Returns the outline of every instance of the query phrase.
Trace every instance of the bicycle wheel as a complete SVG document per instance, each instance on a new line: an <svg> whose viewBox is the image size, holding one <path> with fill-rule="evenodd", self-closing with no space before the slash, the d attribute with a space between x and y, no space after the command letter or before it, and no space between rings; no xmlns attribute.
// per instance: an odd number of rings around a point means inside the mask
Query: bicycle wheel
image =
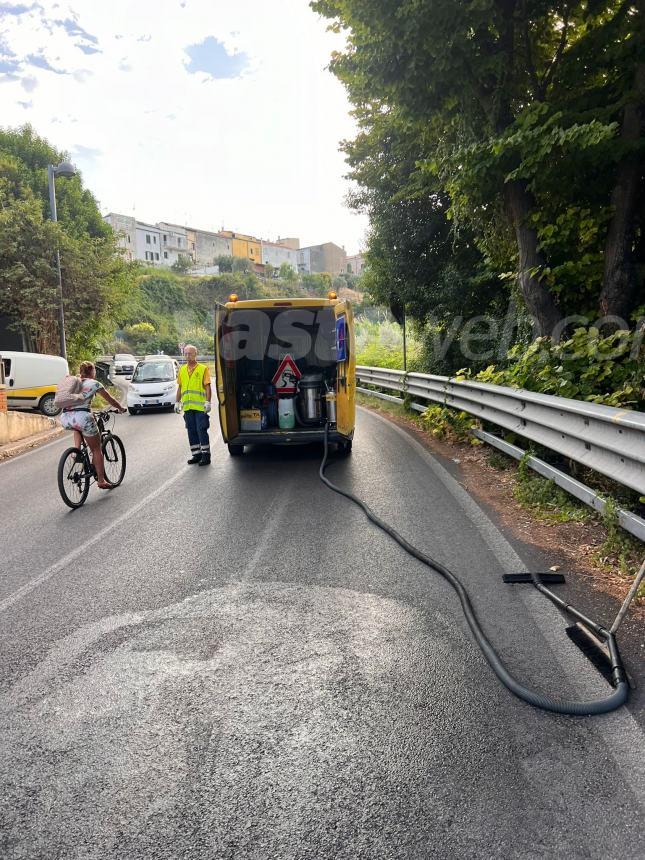
<svg viewBox="0 0 645 860"><path fill-rule="evenodd" d="M107 481L114 486L118 486L122 481L125 474L126 466L126 455L124 446L121 440L118 436L108 433L103 437L102 444L102 448L104 459L105 476Z"/></svg>
<svg viewBox="0 0 645 860"><path fill-rule="evenodd" d="M81 450L74 447L65 450L59 461L58 472L58 485L60 494L65 504L72 508L77 508L83 505L89 492L90 480L88 464Z"/></svg>

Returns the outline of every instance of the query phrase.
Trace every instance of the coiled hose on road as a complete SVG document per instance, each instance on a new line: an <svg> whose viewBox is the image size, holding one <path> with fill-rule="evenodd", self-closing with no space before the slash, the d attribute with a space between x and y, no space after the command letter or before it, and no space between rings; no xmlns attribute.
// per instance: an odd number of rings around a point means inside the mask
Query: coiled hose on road
<svg viewBox="0 0 645 860"><path fill-rule="evenodd" d="M328 488L350 500L360 507L371 521L400 545L406 552L443 577L457 593L465 616L476 642L496 675L505 687L520 699L538 708L560 714L580 716L597 715L610 712L622 706L628 698L629 688L614 636L603 628L592 626L605 637L611 656L613 680L616 688L613 693L605 698L588 702L556 701L529 689L520 683L511 675L487 638L479 622L466 589L457 576L444 566L416 548L380 518L360 499L350 492L339 487L327 478L324 473L328 464L329 444L327 423L324 438L324 454L319 471L320 478ZM535 587L563 608L571 612L570 608L542 586L535 574L531 574ZM573 615L581 617L574 609Z"/></svg>

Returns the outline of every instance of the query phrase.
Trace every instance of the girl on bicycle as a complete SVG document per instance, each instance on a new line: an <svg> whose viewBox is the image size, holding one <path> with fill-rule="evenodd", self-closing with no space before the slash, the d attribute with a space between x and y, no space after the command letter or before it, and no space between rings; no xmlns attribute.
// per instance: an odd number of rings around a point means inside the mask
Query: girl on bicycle
<svg viewBox="0 0 645 860"><path fill-rule="evenodd" d="M95 379L96 371L93 362L85 361L80 364L79 372L82 382L82 393L86 399L82 405L65 408L60 416L60 422L63 427L74 431L74 445L79 448L83 437L91 453L92 462L96 471L98 487L102 489L111 489L112 485L105 480L104 462L98 425L91 411L91 402L93 397L98 394L119 412L123 413L127 410L106 391L104 387Z"/></svg>

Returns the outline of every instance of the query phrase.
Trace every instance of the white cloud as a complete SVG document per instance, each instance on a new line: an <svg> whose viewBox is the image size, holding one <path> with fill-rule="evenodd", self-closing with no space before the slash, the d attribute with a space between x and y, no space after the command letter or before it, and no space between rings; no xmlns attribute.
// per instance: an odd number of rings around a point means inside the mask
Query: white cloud
<svg viewBox="0 0 645 860"><path fill-rule="evenodd" d="M3 21L0 33L18 59L40 54L65 76L29 65L22 80L7 83L3 122L10 125L29 121L56 145L74 153L85 179L105 210L136 214L141 220L168 220L210 228L226 227L266 237L297 234L305 244L332 240L344 245L351 254L362 244L366 221L345 208L343 200L348 188L339 140L353 136L354 126L342 85L325 69L332 50L340 46L340 36L326 32L326 24L310 11L307 0L239 0L234 5L224 0L165 0L154 5L118 0L106 4L83 0L75 3L44 1L42 14L34 11ZM212 36L230 55L243 54L248 62L238 77L215 80L204 73L189 74L187 48ZM27 89L34 106L28 110L18 104ZM101 151L100 159L82 154ZM98 49L88 54L80 45Z"/></svg>

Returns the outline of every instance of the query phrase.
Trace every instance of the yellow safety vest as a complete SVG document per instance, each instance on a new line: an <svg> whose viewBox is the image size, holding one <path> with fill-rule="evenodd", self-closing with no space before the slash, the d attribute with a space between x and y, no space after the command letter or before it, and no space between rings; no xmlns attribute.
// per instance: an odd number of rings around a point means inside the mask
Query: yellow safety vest
<svg viewBox="0 0 645 860"><path fill-rule="evenodd" d="M206 393L203 381L204 374L207 369L205 365L198 363L190 375L186 364L180 367L178 379L181 390L181 402L184 411L194 410L203 412L206 399Z"/></svg>

